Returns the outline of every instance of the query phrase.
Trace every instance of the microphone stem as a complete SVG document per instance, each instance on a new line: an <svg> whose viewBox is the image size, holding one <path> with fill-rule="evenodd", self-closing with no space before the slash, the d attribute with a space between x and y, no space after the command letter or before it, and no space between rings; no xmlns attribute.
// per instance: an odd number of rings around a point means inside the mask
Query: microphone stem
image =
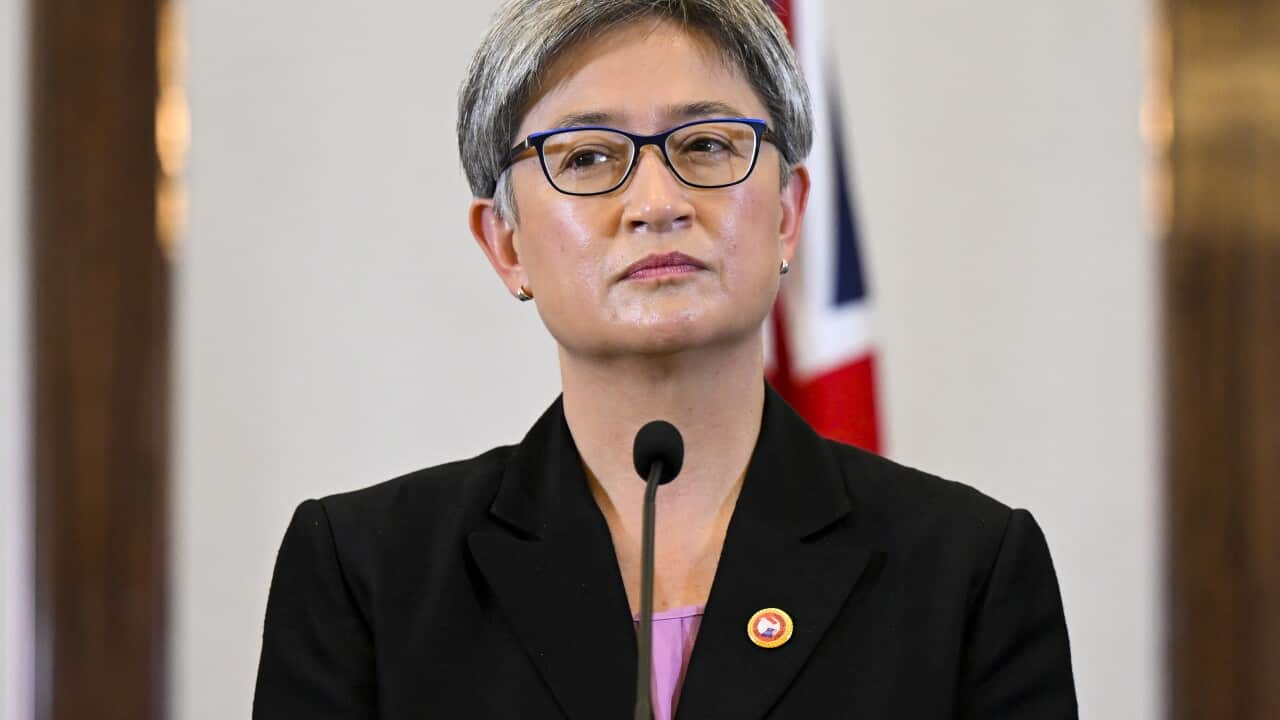
<svg viewBox="0 0 1280 720"><path fill-rule="evenodd" d="M653 606L655 521L656 509L656 495L664 464L659 460L652 464L647 478L643 505L642 528L642 567L638 651L635 720L652 720L651 707L652 626Z"/></svg>

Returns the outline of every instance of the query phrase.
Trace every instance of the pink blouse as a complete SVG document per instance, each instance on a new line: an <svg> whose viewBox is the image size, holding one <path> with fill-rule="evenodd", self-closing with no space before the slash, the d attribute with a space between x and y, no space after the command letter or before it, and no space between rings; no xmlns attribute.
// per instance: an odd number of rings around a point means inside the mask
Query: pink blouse
<svg viewBox="0 0 1280 720"><path fill-rule="evenodd" d="M653 613L652 641L653 662L651 678L651 700L654 720L670 720L675 714L689 659L701 621L705 605L696 605ZM638 624L639 620L637 616L632 619Z"/></svg>

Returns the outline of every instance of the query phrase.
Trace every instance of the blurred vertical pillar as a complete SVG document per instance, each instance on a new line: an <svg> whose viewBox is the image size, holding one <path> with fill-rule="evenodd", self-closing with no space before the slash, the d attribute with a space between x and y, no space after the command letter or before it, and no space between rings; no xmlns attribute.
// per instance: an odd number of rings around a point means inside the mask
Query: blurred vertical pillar
<svg viewBox="0 0 1280 720"><path fill-rule="evenodd" d="M164 713L169 419L170 271L157 230L157 162L156 137L158 0L30 1L31 26L31 272L35 433L36 639L36 707L39 720L158 718Z"/></svg>
<svg viewBox="0 0 1280 720"><path fill-rule="evenodd" d="M1280 3L1275 0L1164 0L1168 103L1165 277L1167 452L1169 482L1170 704L1172 718L1280 719Z"/></svg>

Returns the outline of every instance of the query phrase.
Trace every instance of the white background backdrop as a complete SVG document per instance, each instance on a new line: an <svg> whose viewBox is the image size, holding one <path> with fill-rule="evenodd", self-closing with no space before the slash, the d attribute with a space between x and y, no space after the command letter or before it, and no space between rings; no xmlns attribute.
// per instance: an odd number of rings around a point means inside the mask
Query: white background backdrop
<svg viewBox="0 0 1280 720"><path fill-rule="evenodd" d="M244 718L249 709L271 564L290 513L301 499L375 483L403 472L516 441L559 390L554 348L531 306L508 297L464 228L467 189L457 165L453 129L456 87L495 3L294 2L192 3L188 6L194 134L190 168L191 227L179 272L177 324L179 348L173 700L176 718ZM980 4L932 1L829 3L831 41L843 95L871 282L878 313L889 456L971 485L1034 512L1048 535L1063 585L1083 717L1127 719L1159 717L1160 605L1155 246L1139 202L1142 149L1137 131L1145 7L1141 0L998 0Z"/></svg>
<svg viewBox="0 0 1280 720"><path fill-rule="evenodd" d="M26 108L26 44L25 3L20 0L0 0L0 719L25 720L29 715L29 629L30 591L27 531L28 406L28 366L25 319L26 306L24 218L26 214L24 133Z"/></svg>

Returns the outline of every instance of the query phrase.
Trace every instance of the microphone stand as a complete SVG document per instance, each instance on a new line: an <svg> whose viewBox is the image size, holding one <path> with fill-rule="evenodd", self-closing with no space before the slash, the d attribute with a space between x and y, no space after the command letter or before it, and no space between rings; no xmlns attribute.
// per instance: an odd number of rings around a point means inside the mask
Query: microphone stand
<svg viewBox="0 0 1280 720"><path fill-rule="evenodd" d="M654 549L656 505L656 494L663 471L663 462L657 459L651 466L647 479L643 504L642 527L642 567L640 613L638 639L638 658L635 715L633 720L652 720L651 697L653 596L654 574Z"/></svg>

